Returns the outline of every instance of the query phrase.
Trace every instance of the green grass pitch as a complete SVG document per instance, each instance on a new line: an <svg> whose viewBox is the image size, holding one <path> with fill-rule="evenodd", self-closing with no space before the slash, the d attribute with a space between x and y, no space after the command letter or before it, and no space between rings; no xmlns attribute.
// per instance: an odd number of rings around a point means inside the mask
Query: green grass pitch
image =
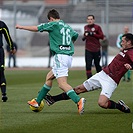
<svg viewBox="0 0 133 133"><path fill-rule="evenodd" d="M26 102L31 99L36 97L38 92L41 88L45 80L45 77L48 71L49 70L6 70L5 73L7 81L7 91L9 99L8 102L4 103L0 101L0 133L129 133L133 132L132 126L133 118L133 92L132 81L127 83L128 82L121 82L111 98L112 100L117 101L121 99L127 103L131 109L132 113L128 114L123 113L117 110L102 109L97 105L97 101L99 96L100 90L85 93L80 95L81 97L85 97L87 101L85 105L85 113L80 116L77 112L77 106L70 100L59 102L51 106L44 105L44 109L38 113L32 112ZM78 85L82 83L86 79L85 70L71 70L69 73L68 83L70 83L73 87ZM50 93L53 95L63 92L59 89L55 79L53 87ZM133 81L133 75L132 78Z"/></svg>

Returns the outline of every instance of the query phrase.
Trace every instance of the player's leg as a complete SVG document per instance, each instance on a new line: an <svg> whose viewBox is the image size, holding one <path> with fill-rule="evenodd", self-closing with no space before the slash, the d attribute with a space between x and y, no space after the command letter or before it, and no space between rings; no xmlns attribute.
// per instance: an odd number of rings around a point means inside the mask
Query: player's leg
<svg viewBox="0 0 133 133"><path fill-rule="evenodd" d="M97 72L100 72L102 69L100 65L101 53L100 51L93 53L94 61L94 62L96 69Z"/></svg>
<svg viewBox="0 0 133 133"><path fill-rule="evenodd" d="M52 86L52 82L54 78L55 80L55 77L52 71L52 69L47 75L46 77L46 81L39 93L36 101L39 103L41 102L46 95L50 90Z"/></svg>
<svg viewBox="0 0 133 133"><path fill-rule="evenodd" d="M0 85L1 83L1 88L2 96L6 96L6 81L4 73L4 69L3 71L4 68L1 68L0 72L1 70L0 74L1 78Z"/></svg>
<svg viewBox="0 0 133 133"><path fill-rule="evenodd" d="M96 80L97 76L97 74L94 75L83 83L84 84L78 85L78 86L74 88L74 90L76 93L77 94L83 93L94 90L100 88L100 86L99 81ZM55 103L56 102L63 100L67 100L70 99L67 95L66 93L62 93L60 94L55 96L47 95L45 98L46 102L49 106Z"/></svg>
<svg viewBox="0 0 133 133"><path fill-rule="evenodd" d="M71 99L73 101L77 104L78 108L79 115L80 113L81 115L84 111L85 98L80 98L75 92L71 86L67 83L68 71L72 64L72 56L59 54L55 56L54 55L55 63L56 61L55 66L56 64L55 69L52 69L54 74L55 76L56 74L56 78L60 89L61 88L65 93L66 91L66 93Z"/></svg>
<svg viewBox="0 0 133 133"><path fill-rule="evenodd" d="M98 73L94 75L83 83L84 84L78 85L78 86L74 88L74 90L76 93L77 94L83 93L97 89L101 87L101 83L100 85L98 78L99 80L99 75L103 72L99 72L101 73ZM67 93L61 93L61 94L54 96L47 95L45 98L47 104L50 105L51 105L56 102L62 100L67 100L70 98L65 94ZM102 74L101 78L103 76Z"/></svg>
<svg viewBox="0 0 133 133"><path fill-rule="evenodd" d="M49 94L44 97L46 98L44 98L46 102L49 106L55 103L56 102L64 100L69 100L71 98L64 92L61 93L57 95L52 96L52 95Z"/></svg>
<svg viewBox="0 0 133 133"><path fill-rule="evenodd" d="M92 70L91 72L92 62L93 58L92 53L87 50L85 50L85 55L86 69L86 75L88 80L91 76L92 78Z"/></svg>
<svg viewBox="0 0 133 133"><path fill-rule="evenodd" d="M102 90L99 97L98 104L100 107L107 109L117 109L121 111L126 113L130 113L130 110L128 106L121 100L117 103L111 100L110 101L110 96L111 98L112 94L116 88L117 86L117 85L113 79L112 79L106 74L102 71L100 77L101 75L100 80L100 82L102 86ZM106 79L106 83L105 81L104 79Z"/></svg>
<svg viewBox="0 0 133 133"><path fill-rule="evenodd" d="M126 113L130 113L130 108L121 100L119 100L117 104L115 101L109 100L109 98L105 97L107 96L101 95L99 96L98 105L101 107L107 109L117 109L121 111Z"/></svg>
<svg viewBox="0 0 133 133"><path fill-rule="evenodd" d="M50 90L52 86L52 82L55 77L54 76L52 70L47 74L46 79L46 81L42 88L41 89L38 95L36 100L32 101L28 101L28 104L35 107L39 107L39 105L46 95Z"/></svg>
<svg viewBox="0 0 133 133"><path fill-rule="evenodd" d="M16 67L16 54L14 54L13 57L13 67Z"/></svg>
<svg viewBox="0 0 133 133"><path fill-rule="evenodd" d="M63 100L68 100L71 98L64 92L57 95L53 96L52 96L49 94L45 96L47 97L43 98L47 101L46 102L49 106L55 103L56 102ZM87 92L87 91L84 87L82 83L81 85L79 85L73 89L76 93L78 95L81 93Z"/></svg>
<svg viewBox="0 0 133 133"><path fill-rule="evenodd" d="M2 96L2 101L5 102L6 102L8 98L7 99L6 92L6 81L4 73L4 51L1 47L0 50L0 85Z"/></svg>
<svg viewBox="0 0 133 133"><path fill-rule="evenodd" d="M8 98L7 99L6 90L6 81L4 73L4 68L2 66L0 69L0 85L2 96L2 101L5 102L6 102Z"/></svg>
<svg viewBox="0 0 133 133"><path fill-rule="evenodd" d="M57 77L57 81L60 89L61 88L76 104L80 99L80 97L76 95L74 94L76 94L72 88L67 82L67 77L59 77L58 79ZM73 93L70 93L70 97L69 95L69 91ZM75 96L73 96L71 98L71 94ZM74 99L72 98L75 97Z"/></svg>
<svg viewBox="0 0 133 133"><path fill-rule="evenodd" d="M78 85L78 86L74 88L74 90L76 93L77 94L83 93L94 90L100 88L100 86L99 81L96 80L97 76L97 74L94 75L83 83L84 84ZM70 99L67 95L66 93L62 93L60 94L55 96L47 95L45 98L46 102L49 106L55 103L56 102L63 100L67 100Z"/></svg>
<svg viewBox="0 0 133 133"><path fill-rule="evenodd" d="M67 77L59 77L58 79L57 77L57 81L60 89L61 88L64 92L65 91L67 95L71 98L71 100L77 104L78 108L79 115L80 113L81 115L84 111L84 105L86 100L84 99L86 98L81 98L77 95L73 89L67 82Z"/></svg>

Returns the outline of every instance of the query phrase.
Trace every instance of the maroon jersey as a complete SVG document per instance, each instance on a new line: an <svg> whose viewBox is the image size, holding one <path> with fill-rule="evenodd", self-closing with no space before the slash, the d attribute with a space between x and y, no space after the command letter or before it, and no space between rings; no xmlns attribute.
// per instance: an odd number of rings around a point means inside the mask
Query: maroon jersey
<svg viewBox="0 0 133 133"><path fill-rule="evenodd" d="M133 64L133 48L129 48L131 49L127 49L122 51L116 56L115 57L113 60L107 67L103 68L103 71L107 74L108 74L118 85L121 79L128 70L125 68L124 64L128 63L129 64L132 66Z"/></svg>
<svg viewBox="0 0 133 133"><path fill-rule="evenodd" d="M85 37L86 38L86 42L85 49L91 52L98 52L100 49L101 45L99 41L99 39L103 39L104 36L101 28L99 25L94 24L92 25L86 25L84 28L85 33L86 31L93 32L93 34L91 37L90 35Z"/></svg>

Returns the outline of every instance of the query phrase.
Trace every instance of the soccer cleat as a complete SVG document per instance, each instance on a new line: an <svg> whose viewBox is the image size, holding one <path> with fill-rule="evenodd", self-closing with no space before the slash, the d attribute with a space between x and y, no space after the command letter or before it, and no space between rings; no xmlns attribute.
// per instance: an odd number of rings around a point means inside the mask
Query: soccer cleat
<svg viewBox="0 0 133 133"><path fill-rule="evenodd" d="M48 93L49 94L44 97L46 98L44 98L48 106L49 106L55 103L54 99L52 99L52 96Z"/></svg>
<svg viewBox="0 0 133 133"><path fill-rule="evenodd" d="M2 95L2 102L6 102L8 98L6 95Z"/></svg>
<svg viewBox="0 0 133 133"><path fill-rule="evenodd" d="M28 101L28 103L29 105L34 107L37 108L39 107L39 105L36 101L35 99L31 101Z"/></svg>
<svg viewBox="0 0 133 133"><path fill-rule="evenodd" d="M119 104L123 106L123 110L121 110L122 112L129 113L131 112L129 107L125 104L123 100L119 100L118 103Z"/></svg>
<svg viewBox="0 0 133 133"><path fill-rule="evenodd" d="M86 100L85 98L81 98L77 105L78 109L78 112L80 115L84 113L84 107Z"/></svg>

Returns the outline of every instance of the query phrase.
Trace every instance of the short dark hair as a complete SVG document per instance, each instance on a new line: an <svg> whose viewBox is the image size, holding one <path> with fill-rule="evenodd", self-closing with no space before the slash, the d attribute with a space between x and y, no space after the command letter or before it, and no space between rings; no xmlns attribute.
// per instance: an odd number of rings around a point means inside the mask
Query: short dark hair
<svg viewBox="0 0 133 133"><path fill-rule="evenodd" d="M130 40L132 45L133 45L133 34L129 33L124 34L122 37L126 37L125 40L128 41Z"/></svg>
<svg viewBox="0 0 133 133"><path fill-rule="evenodd" d="M87 16L87 18L91 16L91 18L92 16L94 20L95 18L95 16L91 14Z"/></svg>
<svg viewBox="0 0 133 133"><path fill-rule="evenodd" d="M53 9L49 10L49 11L47 15L47 17L50 21L50 17L54 18L55 19L60 19L60 16L57 10Z"/></svg>

